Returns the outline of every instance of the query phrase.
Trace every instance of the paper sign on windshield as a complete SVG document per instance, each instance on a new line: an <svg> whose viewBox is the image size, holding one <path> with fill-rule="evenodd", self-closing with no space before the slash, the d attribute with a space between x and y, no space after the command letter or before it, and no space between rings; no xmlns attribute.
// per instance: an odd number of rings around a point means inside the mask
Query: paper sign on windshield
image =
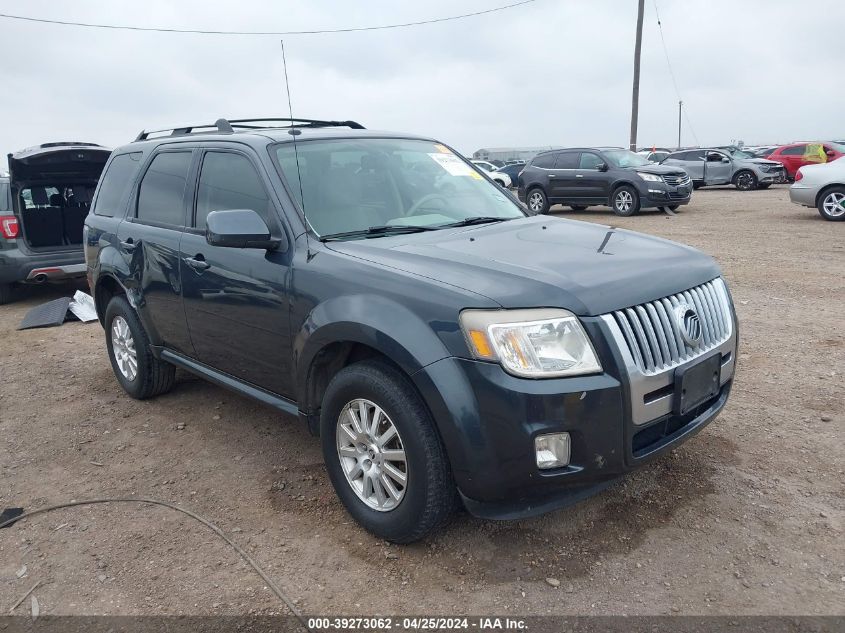
<svg viewBox="0 0 845 633"><path fill-rule="evenodd" d="M446 171L453 176L472 176L474 173L470 167L453 154L433 153L427 154Z"/></svg>

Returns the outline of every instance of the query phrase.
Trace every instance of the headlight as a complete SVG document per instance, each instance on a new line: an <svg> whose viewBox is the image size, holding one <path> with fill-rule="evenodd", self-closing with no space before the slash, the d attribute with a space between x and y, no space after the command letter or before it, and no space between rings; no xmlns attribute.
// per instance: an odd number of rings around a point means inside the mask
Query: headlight
<svg viewBox="0 0 845 633"><path fill-rule="evenodd" d="M644 180L648 182L663 182L663 178L659 176L652 174L641 172L636 173Z"/></svg>
<svg viewBox="0 0 845 633"><path fill-rule="evenodd" d="M527 309L523 310L464 310L460 316L460 322L469 347L476 358L500 362L506 371L517 376L536 378L571 376L601 372L601 367L589 338L575 315L563 309Z"/></svg>

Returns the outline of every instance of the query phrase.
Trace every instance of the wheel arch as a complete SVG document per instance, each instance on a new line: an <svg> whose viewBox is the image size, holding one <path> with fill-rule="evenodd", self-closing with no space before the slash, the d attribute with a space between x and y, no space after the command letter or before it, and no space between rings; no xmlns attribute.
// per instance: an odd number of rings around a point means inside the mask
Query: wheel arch
<svg viewBox="0 0 845 633"><path fill-rule="evenodd" d="M845 182L836 182L834 183L830 183L821 188L816 195L815 200L815 205L817 208L821 201L832 189L837 188L841 188L845 189Z"/></svg>

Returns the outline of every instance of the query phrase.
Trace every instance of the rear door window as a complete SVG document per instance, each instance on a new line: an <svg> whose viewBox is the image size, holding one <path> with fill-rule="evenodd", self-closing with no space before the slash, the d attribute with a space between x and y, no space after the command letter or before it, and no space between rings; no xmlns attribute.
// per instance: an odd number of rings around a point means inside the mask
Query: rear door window
<svg viewBox="0 0 845 633"><path fill-rule="evenodd" d="M122 216L126 205L126 196L133 183L140 164L141 152L116 155L112 160L103 176L102 182L94 204L93 213L101 216L114 217L115 215Z"/></svg>
<svg viewBox="0 0 845 633"><path fill-rule="evenodd" d="M554 168L557 169L576 169L579 165L579 158L580 154L577 152L561 152L557 157Z"/></svg>
<svg viewBox="0 0 845 633"><path fill-rule="evenodd" d="M781 151L781 155L788 156L803 156L806 150L807 145L798 145L786 148Z"/></svg>
<svg viewBox="0 0 845 633"><path fill-rule="evenodd" d="M270 218L270 200L258 174L249 159L240 154L225 152L208 152L204 157L200 175L197 193L195 227L203 230L206 226L206 218L210 212L219 210L244 209L254 210L268 222Z"/></svg>
<svg viewBox="0 0 845 633"><path fill-rule="evenodd" d="M585 152L581 154L579 165L580 169L594 170L598 169L599 165L604 164L604 161L597 155L593 153Z"/></svg>
<svg viewBox="0 0 845 633"><path fill-rule="evenodd" d="M139 190L137 204L137 219L143 222L172 226L184 226L184 196L192 155L190 151L160 153L154 157L142 180Z"/></svg>

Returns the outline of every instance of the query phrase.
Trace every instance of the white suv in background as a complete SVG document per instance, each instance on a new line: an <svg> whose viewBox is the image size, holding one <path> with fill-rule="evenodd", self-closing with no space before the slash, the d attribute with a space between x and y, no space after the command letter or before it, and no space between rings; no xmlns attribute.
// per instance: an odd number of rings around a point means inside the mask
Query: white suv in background
<svg viewBox="0 0 845 633"><path fill-rule="evenodd" d="M498 171L496 166L486 161L473 159L471 162L478 167L485 171L492 180L505 188L510 188L512 184L511 178L506 174Z"/></svg>

